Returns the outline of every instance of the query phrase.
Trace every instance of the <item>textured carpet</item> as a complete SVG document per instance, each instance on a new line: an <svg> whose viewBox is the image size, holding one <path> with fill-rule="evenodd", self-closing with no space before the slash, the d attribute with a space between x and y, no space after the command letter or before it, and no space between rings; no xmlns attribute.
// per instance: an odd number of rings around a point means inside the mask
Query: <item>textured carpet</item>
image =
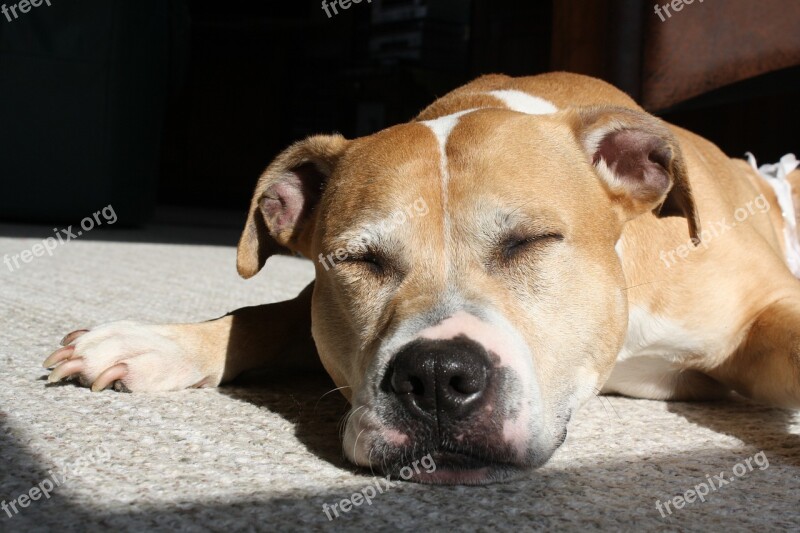
<svg viewBox="0 0 800 533"><path fill-rule="evenodd" d="M191 321L216 317L234 308L292 297L313 277L310 263L290 258L275 258L256 279L245 282L235 275L233 246L169 242L203 242L211 233L159 229L148 232L92 233L12 271L0 264L0 495L5 502L15 501L18 513L0 511L0 531L95 530L231 531L376 530L385 528L420 531L552 529L693 530L800 529L800 420L795 414L739 402L695 404L651 402L612 397L592 400L576 415L566 443L547 466L514 483L481 487L437 487L400 483L329 523L321 505L337 503L375 482L369 472L354 470L342 460L337 425L347 406L338 394L322 395L333 386L325 379L302 381L283 378L269 382L166 394L93 393L72 385L47 385L41 363L70 329L121 319L160 322ZM50 235L50 229L0 226L0 256L19 253ZM721 474L735 480L690 504L662 516L655 506ZM761 451L770 464L763 469L751 459L752 471L743 462ZM234 243L237 235L217 232L208 242ZM25 502L22 493L39 499Z"/></svg>

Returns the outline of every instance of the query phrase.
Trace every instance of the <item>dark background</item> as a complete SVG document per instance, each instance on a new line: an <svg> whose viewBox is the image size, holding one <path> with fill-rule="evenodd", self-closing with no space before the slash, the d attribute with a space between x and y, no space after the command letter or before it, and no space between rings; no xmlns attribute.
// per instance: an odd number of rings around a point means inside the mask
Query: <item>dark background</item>
<svg viewBox="0 0 800 533"><path fill-rule="evenodd" d="M697 21L700 46L712 47L732 31L744 31L751 16L726 11L726 2L688 5L672 19L661 23L653 12L653 1L397 0L365 0L329 18L318 0L261 2L193 0L53 0L10 22L0 15L0 220L51 223L79 219L111 203L117 208L120 225L139 225L174 207L238 211L242 219L258 174L281 149L306 135L338 131L352 138L410 119L435 98L483 73L530 75L556 69L568 69L604 77L642 101L647 99L648 35ZM652 112L711 139L732 157L751 150L764 162L773 162L785 153L798 150L797 131L800 58L784 58L742 75L729 76L711 90L670 104L645 106ZM745 30L738 46L714 51L724 59L748 48L748 34ZM691 53L681 50L677 58L656 58L660 65L692 61ZM785 2L779 18L797 17L797 1ZM716 30L702 20L716 20Z"/></svg>

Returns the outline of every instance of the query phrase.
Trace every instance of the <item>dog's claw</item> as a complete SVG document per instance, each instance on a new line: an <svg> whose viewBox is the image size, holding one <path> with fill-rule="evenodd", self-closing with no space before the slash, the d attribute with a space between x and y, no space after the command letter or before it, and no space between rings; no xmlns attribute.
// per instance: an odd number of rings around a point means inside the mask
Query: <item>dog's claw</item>
<svg viewBox="0 0 800 533"><path fill-rule="evenodd" d="M59 343L63 346L67 346L79 337L84 334L90 330L84 329L80 330L76 330L66 335Z"/></svg>
<svg viewBox="0 0 800 533"><path fill-rule="evenodd" d="M123 363L119 363L109 368L102 372L91 386L91 390L94 392L98 392L103 390L113 383L124 378L128 374L128 369L127 365Z"/></svg>
<svg viewBox="0 0 800 533"><path fill-rule="evenodd" d="M69 360L58 366L52 371L48 378L49 383L54 383L60 381L65 378L82 371L84 366L84 362L78 358L73 360Z"/></svg>
<svg viewBox="0 0 800 533"><path fill-rule="evenodd" d="M67 346L57 350L50 355L43 363L43 368L52 368L62 361L67 360L73 355L74 351L74 346Z"/></svg>

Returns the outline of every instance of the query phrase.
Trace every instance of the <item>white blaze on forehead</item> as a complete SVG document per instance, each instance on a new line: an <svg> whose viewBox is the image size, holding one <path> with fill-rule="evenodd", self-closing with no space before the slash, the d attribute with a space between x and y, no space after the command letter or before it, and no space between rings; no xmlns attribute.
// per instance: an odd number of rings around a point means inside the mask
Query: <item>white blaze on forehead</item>
<svg viewBox="0 0 800 533"><path fill-rule="evenodd" d="M441 177L445 186L449 180L449 171L446 150L447 143L450 135L459 122L461 117L472 112L476 109L470 109L450 115L427 121L421 123L431 129L437 139L440 155L440 163ZM443 192L446 188L447 187L443 187Z"/></svg>
<svg viewBox="0 0 800 533"><path fill-rule="evenodd" d="M442 201L444 221L443 222L444 239L445 247L444 245L445 255L447 252L447 244L450 239L450 223L448 207L448 189L450 177L446 149L447 143L450 135L457 125L461 117L476 110L470 109L450 115L427 121L423 121L422 124L428 127L433 132L436 137L438 145L440 158L440 174L442 182ZM445 262L449 265L449 261Z"/></svg>
<svg viewBox="0 0 800 533"><path fill-rule="evenodd" d="M461 117L476 110L475 108L463 111L431 120L421 122L431 129L436 136L439 143L440 150L444 151L450 134L458 123Z"/></svg>
<svg viewBox="0 0 800 533"><path fill-rule="evenodd" d="M435 119L421 122L433 132L437 140L440 158L440 172L442 183L442 194L444 243L448 243L450 239L450 221L448 207L448 187L450 179L450 175L446 149L449 138L463 116L478 110L473 108ZM509 110L532 115L552 114L558 111L555 105L547 100L518 90L496 90L487 93L502 102ZM445 244L444 251L446 260L447 245ZM449 261L445 263L449 266Z"/></svg>
<svg viewBox="0 0 800 533"><path fill-rule="evenodd" d="M547 100L521 91L513 90L496 90L488 93L492 96L502 101L510 110L532 115L551 114L558 111L555 105Z"/></svg>

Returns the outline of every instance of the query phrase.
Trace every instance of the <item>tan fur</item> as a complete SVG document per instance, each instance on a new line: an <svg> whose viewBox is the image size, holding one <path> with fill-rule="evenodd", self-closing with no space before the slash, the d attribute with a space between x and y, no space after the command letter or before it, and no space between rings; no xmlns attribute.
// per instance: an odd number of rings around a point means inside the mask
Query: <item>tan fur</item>
<svg viewBox="0 0 800 533"><path fill-rule="evenodd" d="M487 75L437 100L413 121L353 141L337 136L317 136L292 146L272 163L258 182L238 251L238 268L243 277L253 277L271 254L286 251L302 254L316 263L316 283L292 302L236 311L230 317L192 326L169 326L171 335L186 354L197 353L197 363L212 384L229 380L244 369L275 364L313 339L322 364L350 401L357 402L372 376L380 343L452 294L497 312L517 330L533 352L546 418L566 402L580 401L606 384L605 392L666 399L706 398L732 390L775 405L800 407L800 286L785 264L781 214L772 190L746 163L726 157L712 142L648 116L624 93L601 81L573 74L557 73L527 78ZM664 138L670 148L669 175L674 185L668 195L633 199L610 172L592 165L592 139L612 129L641 129ZM395 228L387 245L392 270L378 280L363 261L343 261L330 269L318 258L348 244L346 236L419 199L424 197L430 212ZM270 187L303 164L311 164L326 179L320 201L297 227L273 231L274 221L264 216L259 204ZM541 243L518 264L497 266L495 238L505 222L497 217L513 220L514 229L561 234L563 241ZM560 111L550 115L526 115L506 110L502 100L485 93L495 90L518 90L552 102ZM439 147L431 129L422 123L471 109L480 109L461 117L446 146L448 182L441 173ZM631 381L630 364L646 363L654 350L665 361L653 383ZM768 202L766 211L754 212L724 231L713 231L761 195ZM660 211L676 197L684 208L684 217ZM91 382L75 364L69 369ZM800 171L789 176L799 186Z"/></svg>

